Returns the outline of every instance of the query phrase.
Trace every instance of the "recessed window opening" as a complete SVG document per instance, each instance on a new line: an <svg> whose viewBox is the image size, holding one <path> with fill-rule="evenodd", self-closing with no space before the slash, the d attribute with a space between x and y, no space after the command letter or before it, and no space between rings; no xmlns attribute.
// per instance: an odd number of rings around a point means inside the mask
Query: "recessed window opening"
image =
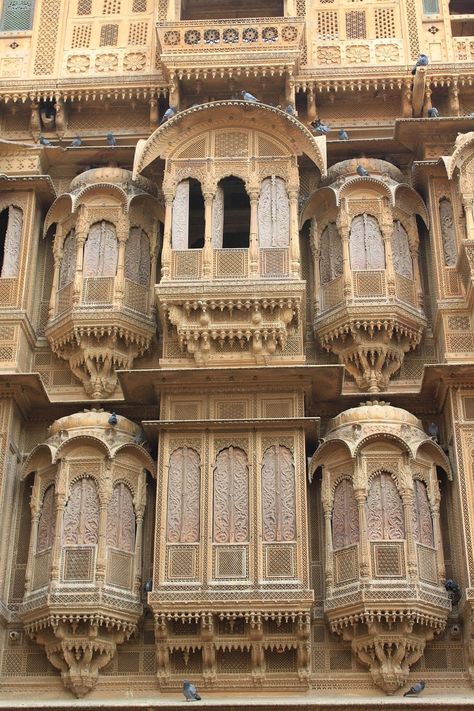
<svg viewBox="0 0 474 711"><path fill-rule="evenodd" d="M204 200L200 183L195 179L189 179L189 218L188 245L189 249L201 249L204 245L204 232L205 228L204 209Z"/></svg>
<svg viewBox="0 0 474 711"><path fill-rule="evenodd" d="M246 191L244 182L239 178L231 176L220 181L219 186L223 191L224 202L223 238L222 247L227 249L236 248L249 248L250 218L250 203L248 195Z"/></svg>
<svg viewBox="0 0 474 711"><path fill-rule="evenodd" d="M5 253L5 244L8 225L9 216L9 212L8 207L0 212L0 277L3 270L4 257Z"/></svg>
<svg viewBox="0 0 474 711"><path fill-rule="evenodd" d="M273 17L284 17L284 4L283 0L232 0L232 3L228 0L181 0L181 20L227 19Z"/></svg>
<svg viewBox="0 0 474 711"><path fill-rule="evenodd" d="M474 8L472 0L451 0L449 5L449 9L450 15L466 14L470 15L474 15Z"/></svg>

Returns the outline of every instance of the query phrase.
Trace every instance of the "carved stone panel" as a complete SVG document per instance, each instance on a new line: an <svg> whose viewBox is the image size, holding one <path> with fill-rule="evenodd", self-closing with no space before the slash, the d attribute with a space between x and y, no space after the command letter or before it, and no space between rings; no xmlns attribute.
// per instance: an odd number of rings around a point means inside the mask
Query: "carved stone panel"
<svg viewBox="0 0 474 711"><path fill-rule="evenodd" d="M259 240L260 247L264 248L273 247L287 247L289 243L289 203L285 181L281 178L274 176L270 176L262 181L258 205L258 218Z"/></svg>
<svg viewBox="0 0 474 711"><path fill-rule="evenodd" d="M125 249L125 277L134 282L148 287L150 275L150 245L148 237L144 231L139 227L131 227Z"/></svg>
<svg viewBox="0 0 474 711"><path fill-rule="evenodd" d="M391 238L394 272L411 279L413 278L413 267L407 232L399 220L393 222L394 224Z"/></svg>
<svg viewBox="0 0 474 711"><path fill-rule="evenodd" d="M124 552L134 553L135 543L135 516L132 495L127 485L120 483L114 487L113 494L108 506L106 535L107 545L118 549Z"/></svg>
<svg viewBox="0 0 474 711"><path fill-rule="evenodd" d="M382 234L376 218L365 213L355 217L352 222L350 234L350 258L351 268L355 270L380 270L385 268L385 252Z"/></svg>
<svg viewBox="0 0 474 711"><path fill-rule="evenodd" d="M97 488L94 481L90 478L82 478L73 485L65 510L64 516L63 535L63 545L75 545L96 544L98 540L99 516L99 502Z"/></svg>
<svg viewBox="0 0 474 711"><path fill-rule="evenodd" d="M296 538L295 484L295 470L292 452L285 446L275 445L268 448L263 455L262 470L263 539L268 542L281 541L290 541Z"/></svg>
<svg viewBox="0 0 474 711"><path fill-rule="evenodd" d="M444 263L447 267L455 266L457 261L457 248L455 227L453 209L451 201L448 198L444 197L439 201L439 215L440 219L442 243L443 247Z"/></svg>
<svg viewBox="0 0 474 711"><path fill-rule="evenodd" d="M342 274L343 270L343 261L342 242L336 225L333 221L325 227L321 235L321 240L320 249L321 253L320 260L320 272L321 284L323 285L333 280Z"/></svg>
<svg viewBox="0 0 474 711"><path fill-rule="evenodd" d="M37 545L37 554L51 548L54 540L55 524L55 495L54 485L47 487L43 500L38 526Z"/></svg>
<svg viewBox="0 0 474 711"><path fill-rule="evenodd" d="M249 536L248 462L246 453L239 448L229 447L218 453L214 470L214 540L218 543L239 543L247 541Z"/></svg>
<svg viewBox="0 0 474 711"><path fill-rule="evenodd" d="M4 254L1 272L1 277L6 278L13 278L18 276L20 257L20 250L23 220L23 213L21 209L11 205L8 209L8 222L4 244Z"/></svg>
<svg viewBox="0 0 474 711"><path fill-rule="evenodd" d="M347 479L343 479L337 486L334 493L334 499L332 519L333 549L338 549L346 547L359 542L359 517L357 504L352 483Z"/></svg>
<svg viewBox="0 0 474 711"><path fill-rule="evenodd" d="M173 203L172 220L172 248L183 250L188 248L189 216L189 195L190 185L189 180L182 180L177 186Z"/></svg>
<svg viewBox="0 0 474 711"><path fill-rule="evenodd" d="M167 536L168 543L195 543L199 541L200 508L200 456L195 450L185 447L177 448L171 455L169 463L168 500Z"/></svg>
<svg viewBox="0 0 474 711"><path fill-rule="evenodd" d="M426 546L434 547L434 539L432 519L426 485L421 480L414 480L413 524L413 534L416 541Z"/></svg>
<svg viewBox="0 0 474 711"><path fill-rule="evenodd" d="M117 267L118 250L118 246L115 226L111 223L103 220L91 226L84 248L84 277L115 276Z"/></svg>
<svg viewBox="0 0 474 711"><path fill-rule="evenodd" d="M405 538L404 514L402 501L395 483L389 473L381 473L374 477L371 484L367 499L366 509L367 513L367 527L369 540L400 540Z"/></svg>
<svg viewBox="0 0 474 711"><path fill-rule="evenodd" d="M60 273L59 288L62 288L73 281L74 279L76 267L76 242L75 231L73 228L67 235L64 241L63 248L63 254L61 262Z"/></svg>
<svg viewBox="0 0 474 711"><path fill-rule="evenodd" d="M212 224L212 245L214 249L221 249L223 246L224 213L224 192L221 186L218 185L213 201Z"/></svg>

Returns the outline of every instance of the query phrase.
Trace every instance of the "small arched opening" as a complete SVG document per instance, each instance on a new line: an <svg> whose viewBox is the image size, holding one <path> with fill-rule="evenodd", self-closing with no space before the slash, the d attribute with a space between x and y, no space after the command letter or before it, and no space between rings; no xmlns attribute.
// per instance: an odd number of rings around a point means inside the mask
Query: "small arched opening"
<svg viewBox="0 0 474 711"><path fill-rule="evenodd" d="M234 176L230 176L221 180L218 186L218 190L222 191L223 218L222 221L222 240L221 245L223 249L249 248L250 218L250 201L243 180Z"/></svg>

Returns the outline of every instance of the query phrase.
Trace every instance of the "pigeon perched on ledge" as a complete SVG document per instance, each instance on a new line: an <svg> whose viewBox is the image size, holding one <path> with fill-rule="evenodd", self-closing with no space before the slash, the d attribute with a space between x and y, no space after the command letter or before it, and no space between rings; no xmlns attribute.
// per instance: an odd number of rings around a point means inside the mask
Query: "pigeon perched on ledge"
<svg viewBox="0 0 474 711"><path fill-rule="evenodd" d="M422 66L424 67L428 66L429 62L429 57L425 54L420 54L416 63L415 66L412 71L412 75L416 75L417 68Z"/></svg>
<svg viewBox="0 0 474 711"><path fill-rule="evenodd" d="M424 689L426 685L424 681L419 681L414 684L407 692L405 692L404 696L418 696Z"/></svg>
<svg viewBox="0 0 474 711"><path fill-rule="evenodd" d="M52 142L47 139L41 134L39 136L39 143L44 146L51 146L53 145Z"/></svg>
<svg viewBox="0 0 474 711"><path fill-rule="evenodd" d="M172 107L169 107L165 112L159 124L160 125L161 125L175 116L176 112Z"/></svg>
<svg viewBox="0 0 474 711"><path fill-rule="evenodd" d="M345 141L349 140L349 137L347 132L345 129L341 128L338 133L339 137L339 139Z"/></svg>
<svg viewBox="0 0 474 711"><path fill-rule="evenodd" d="M201 698L197 691L196 687L192 683L187 680L184 680L183 685L183 693L187 701L197 701L201 700Z"/></svg>
<svg viewBox="0 0 474 711"><path fill-rule="evenodd" d="M253 102L258 102L258 99L250 93L246 91L242 90L241 93L242 98L246 101Z"/></svg>
<svg viewBox="0 0 474 711"><path fill-rule="evenodd" d="M72 141L70 145L72 147L79 147L82 145L82 141L79 135L76 135L76 136Z"/></svg>
<svg viewBox="0 0 474 711"><path fill-rule="evenodd" d="M356 169L357 174L361 177L368 177L371 175L370 174L362 165L358 165Z"/></svg>
<svg viewBox="0 0 474 711"><path fill-rule="evenodd" d="M116 146L117 144L117 142L115 136L111 133L109 132L106 137L106 141L108 146Z"/></svg>
<svg viewBox="0 0 474 711"><path fill-rule="evenodd" d="M314 121L310 123L310 125L314 131L318 132L320 135L324 135L328 134L331 130L329 126L325 124L319 119L315 119Z"/></svg>
<svg viewBox="0 0 474 711"><path fill-rule="evenodd" d="M108 424L112 426L113 426L117 425L118 421L117 415L115 413L113 411L108 419Z"/></svg>
<svg viewBox="0 0 474 711"><path fill-rule="evenodd" d="M431 107L433 108L428 109L427 116L428 114L428 118L438 118L439 116L439 112L437 108L435 107Z"/></svg>

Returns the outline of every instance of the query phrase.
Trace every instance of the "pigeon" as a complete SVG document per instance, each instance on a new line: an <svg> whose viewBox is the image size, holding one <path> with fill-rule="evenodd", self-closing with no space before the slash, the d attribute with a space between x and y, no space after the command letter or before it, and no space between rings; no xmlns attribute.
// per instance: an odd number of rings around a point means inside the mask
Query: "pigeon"
<svg viewBox="0 0 474 711"><path fill-rule="evenodd" d="M429 57L425 54L420 54L416 63L415 66L412 71L412 75L415 75L416 73L417 68L423 66L428 66L429 62Z"/></svg>
<svg viewBox="0 0 474 711"><path fill-rule="evenodd" d="M147 579L149 580L146 580L143 586L143 589L145 593L147 593L151 592L153 587L153 583L152 579Z"/></svg>
<svg viewBox="0 0 474 711"><path fill-rule="evenodd" d="M404 695L405 696L417 696L424 690L425 686L425 682L423 681L419 681L414 684Z"/></svg>
<svg viewBox="0 0 474 711"><path fill-rule="evenodd" d="M347 131L345 129L341 128L340 130L339 128L339 133L338 133L340 140L346 141L350 139L349 138Z"/></svg>
<svg viewBox="0 0 474 711"><path fill-rule="evenodd" d="M169 107L165 112L159 124L160 125L161 125L172 118L176 114L175 110L171 107Z"/></svg>
<svg viewBox="0 0 474 711"><path fill-rule="evenodd" d="M432 440L436 441L434 442L439 442L439 429L436 423L435 422L431 422L428 427L427 429L430 436Z"/></svg>
<svg viewBox="0 0 474 711"><path fill-rule="evenodd" d="M116 146L117 144L115 136L111 133L108 133L106 137L108 147L109 146Z"/></svg>
<svg viewBox="0 0 474 711"><path fill-rule="evenodd" d="M242 90L244 91L241 91L241 95L244 100L250 102L258 102L258 99L250 93L246 91Z"/></svg>
<svg viewBox="0 0 474 711"><path fill-rule="evenodd" d="M311 122L310 126L314 129L313 130L318 132L322 135L324 135L330 132L330 127L322 122L321 121L320 119L316 119L315 121Z"/></svg>
<svg viewBox="0 0 474 711"><path fill-rule="evenodd" d="M187 680L184 680L183 685L183 693L187 701L196 701L201 700L201 698L197 691L196 687L192 683Z"/></svg>
<svg viewBox="0 0 474 711"><path fill-rule="evenodd" d="M44 146L50 146L53 144L41 134L39 136L39 143Z"/></svg>
<svg viewBox="0 0 474 711"><path fill-rule="evenodd" d="M428 109L427 115L428 113L428 118L438 118L439 116L439 112L437 108L435 107L431 107L433 108Z"/></svg>
<svg viewBox="0 0 474 711"><path fill-rule="evenodd" d="M293 116L295 115L295 111L293 106L290 103L286 108L286 113Z"/></svg>
<svg viewBox="0 0 474 711"><path fill-rule="evenodd" d="M76 136L72 141L70 145L72 146L70 147L78 147L82 145L82 141L80 137L81 136L76 135Z"/></svg>
<svg viewBox="0 0 474 711"><path fill-rule="evenodd" d="M371 175L370 174L362 165L358 165L356 169L357 174L362 177L368 177Z"/></svg>
<svg viewBox="0 0 474 711"><path fill-rule="evenodd" d="M458 593L460 592L460 588L458 583L452 579L447 579L445 582L445 589L449 592L453 592Z"/></svg>
<svg viewBox="0 0 474 711"><path fill-rule="evenodd" d="M112 426L113 426L117 425L118 421L117 415L115 413L113 411L108 419L108 424Z"/></svg>

